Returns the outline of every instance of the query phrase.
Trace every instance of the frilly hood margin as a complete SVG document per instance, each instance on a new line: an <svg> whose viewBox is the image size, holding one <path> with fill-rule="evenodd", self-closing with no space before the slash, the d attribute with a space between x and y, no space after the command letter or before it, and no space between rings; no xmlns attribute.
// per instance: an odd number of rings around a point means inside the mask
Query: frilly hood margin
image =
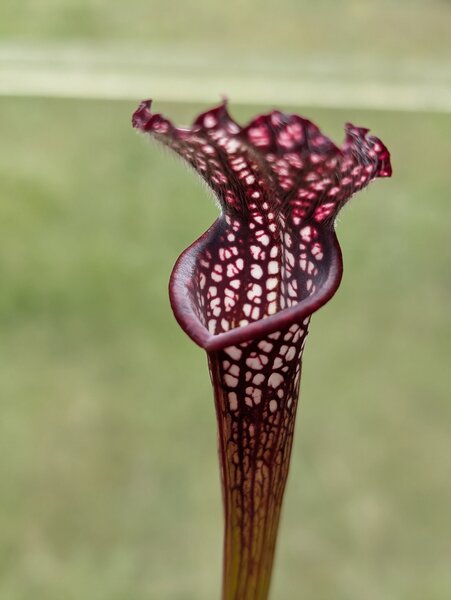
<svg viewBox="0 0 451 600"><path fill-rule="evenodd" d="M245 127L240 126L228 115L226 102L198 116L190 128L176 128L163 115L150 113L150 101L144 101L132 117L134 127L151 135L183 157L207 183L220 202L222 213L212 228L184 252L178 261L171 279L171 302L175 315L181 326L192 339L207 350L216 349L274 332L282 326L298 322L322 306L334 293L339 285L342 269L341 257L333 226L338 212L351 196L377 177L389 177L391 173L389 152L379 139L368 135L368 130L347 123L345 141L339 149L312 123L304 118L275 111L255 118ZM205 301L193 294L194 280L198 277L198 286L210 274L211 266L207 257L209 245L215 246L216 264L234 277L232 264L241 264L240 258L250 264L259 262L262 253L280 250L276 258L287 279L290 266L287 261L293 254L296 264L294 270L299 277L308 272L301 267L301 254L307 254L302 264L314 261L313 277L318 281L310 290L299 289L283 302L276 300L276 305L262 307L258 318L241 314L244 297L225 308L228 326L215 320ZM239 230L238 245L228 239L228 229L234 236ZM261 251L251 250L250 241L255 242ZM302 249L296 242L303 239ZM245 296L243 289L235 294ZM225 288L225 277L220 284Z"/></svg>
<svg viewBox="0 0 451 600"><path fill-rule="evenodd" d="M228 114L226 102L199 115L189 128L178 128L162 115L150 112L151 101L143 101L133 116L133 126L165 144L188 162L209 185L219 202L222 211L212 227L179 256L170 279L170 300L176 319L187 334L207 352L216 401L225 520L223 600L266 600L268 594L281 505L288 471L299 389L301 359L311 315L333 296L342 278L342 257L334 226L337 213L350 197L377 177L391 177L390 152L378 138L368 135L368 129L346 124L343 146L337 147L313 123L301 117L276 111L255 118L242 128Z"/></svg>

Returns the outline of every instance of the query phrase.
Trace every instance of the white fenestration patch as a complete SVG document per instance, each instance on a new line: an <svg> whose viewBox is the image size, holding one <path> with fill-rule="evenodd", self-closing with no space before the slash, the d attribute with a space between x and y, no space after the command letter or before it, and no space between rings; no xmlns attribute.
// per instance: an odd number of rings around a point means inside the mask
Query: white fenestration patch
<svg viewBox="0 0 451 600"><path fill-rule="evenodd" d="M242 350L235 346L231 346L224 349L224 352L234 360L239 361L241 358L242 354Z"/></svg>
<svg viewBox="0 0 451 600"><path fill-rule="evenodd" d="M271 387L276 388L280 386L283 383L284 379L282 375L278 373L272 373L268 381L268 385Z"/></svg>
<svg viewBox="0 0 451 600"><path fill-rule="evenodd" d="M231 411L233 411L237 410L238 406L238 401L237 394L234 392L229 392L228 396L229 402L229 406Z"/></svg>
<svg viewBox="0 0 451 600"><path fill-rule="evenodd" d="M263 276L263 270L261 266L257 264L252 264L251 267L251 276L255 279L261 279Z"/></svg>
<svg viewBox="0 0 451 600"><path fill-rule="evenodd" d="M237 387L238 383L238 379L228 374L227 374L225 375L224 376L224 381L227 386L232 388Z"/></svg>
<svg viewBox="0 0 451 600"><path fill-rule="evenodd" d="M277 261L273 260L268 263L268 272L270 275L274 275L278 273L279 271L279 265Z"/></svg>

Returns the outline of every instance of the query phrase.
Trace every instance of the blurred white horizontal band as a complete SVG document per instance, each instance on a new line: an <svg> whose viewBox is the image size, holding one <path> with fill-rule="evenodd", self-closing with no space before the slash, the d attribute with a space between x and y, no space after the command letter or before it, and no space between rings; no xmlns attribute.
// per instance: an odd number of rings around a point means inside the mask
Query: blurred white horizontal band
<svg viewBox="0 0 451 600"><path fill-rule="evenodd" d="M225 60L205 53L194 55L167 49L148 49L140 52L67 46L38 48L0 45L0 96L126 100L137 100L152 97L161 101L184 102L217 102L224 94L236 103L274 105L306 105L331 108L344 108L413 111L451 112L451 82L449 66L429 62L420 69L418 63L387 64L380 60L375 63L352 58L345 60L336 57L305 60L300 64L269 60L239 61L235 56Z"/></svg>

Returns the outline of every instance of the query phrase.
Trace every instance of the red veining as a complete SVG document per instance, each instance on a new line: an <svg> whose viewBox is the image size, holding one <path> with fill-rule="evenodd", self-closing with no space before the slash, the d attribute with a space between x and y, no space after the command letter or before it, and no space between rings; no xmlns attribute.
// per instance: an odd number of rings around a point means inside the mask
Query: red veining
<svg viewBox="0 0 451 600"><path fill-rule="evenodd" d="M337 289L342 275L342 258L334 227L335 217L349 198L375 178L391 176L390 155L383 143L366 129L347 124L344 144L338 148L313 123L299 116L275 111L257 117L243 128L231 118L224 103L199 115L189 128L176 128L167 118L150 112L150 101L143 102L133 116L133 127L147 132L184 158L205 180L219 200L221 211L216 223L179 257L170 280L170 299L175 316L186 333L207 351L214 390L218 423L225 520L223 600L263 600L267 598L283 494L289 465L300 379L302 353L311 315L329 300Z"/></svg>

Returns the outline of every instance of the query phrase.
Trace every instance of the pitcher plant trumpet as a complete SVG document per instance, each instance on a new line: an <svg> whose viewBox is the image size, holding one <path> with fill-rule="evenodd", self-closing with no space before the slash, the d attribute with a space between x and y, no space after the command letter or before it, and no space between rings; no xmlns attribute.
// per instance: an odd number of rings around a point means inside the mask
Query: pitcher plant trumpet
<svg viewBox="0 0 451 600"><path fill-rule="evenodd" d="M229 116L226 102L199 115L189 128L178 128L162 115L151 113L151 101L143 101L133 116L133 126L163 143L187 161L207 183L218 200L221 212L213 225L178 258L170 279L170 300L175 317L187 335L207 352L216 408L225 521L222 600L264 600L268 598L279 519L290 460L301 372L301 360L311 315L335 294L342 276L342 257L334 226L337 214L350 197L377 177L391 176L390 153L379 139L369 135L367 129L346 124L343 146L338 147L311 122L297 115L275 111L258 116L242 127Z"/></svg>

